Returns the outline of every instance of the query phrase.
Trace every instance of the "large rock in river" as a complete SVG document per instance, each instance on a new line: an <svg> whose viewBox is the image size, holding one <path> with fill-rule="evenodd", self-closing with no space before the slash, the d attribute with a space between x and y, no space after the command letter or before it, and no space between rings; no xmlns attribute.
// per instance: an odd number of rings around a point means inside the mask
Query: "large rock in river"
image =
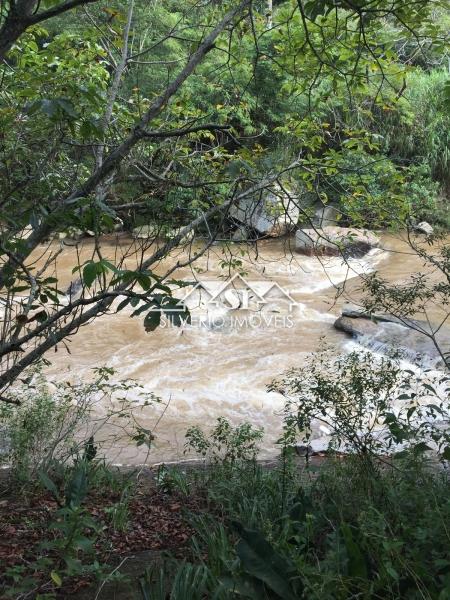
<svg viewBox="0 0 450 600"><path fill-rule="evenodd" d="M295 247L298 252L309 255L330 256L336 256L340 255L360 257L367 253L373 248L378 247L380 242L377 236L370 231L351 228L337 227L329 226L321 228L301 229L296 232L295 241Z"/></svg>
<svg viewBox="0 0 450 600"><path fill-rule="evenodd" d="M314 225L321 228L325 227L334 226L338 226L339 222L342 217L342 212L335 207L331 205L324 205L319 207L316 211L314 215L313 222Z"/></svg>
<svg viewBox="0 0 450 600"><path fill-rule="evenodd" d="M334 323L334 327L339 330L349 334L355 337L371 336L375 335L379 330L377 323L367 318L340 316Z"/></svg>
<svg viewBox="0 0 450 600"><path fill-rule="evenodd" d="M394 316L386 314L369 314L362 308L351 305L344 305L342 315L334 323L335 328L352 336L362 345L373 351L385 354L396 350L409 361L427 366L442 368L444 362L442 354L450 352L450 326L439 326L433 336L433 328L428 322L410 319L401 320Z"/></svg>
<svg viewBox="0 0 450 600"><path fill-rule="evenodd" d="M295 193L285 193L279 186L273 186L273 189L266 189L255 195L241 200L238 204L231 206L229 214L234 219L249 228L256 230L259 234L271 237L277 237L287 233L296 227L299 218L300 210L300 200Z"/></svg>
<svg viewBox="0 0 450 600"><path fill-rule="evenodd" d="M428 223L424 221L414 226L414 230L418 232L426 235L429 236L433 235L434 231L433 227Z"/></svg>

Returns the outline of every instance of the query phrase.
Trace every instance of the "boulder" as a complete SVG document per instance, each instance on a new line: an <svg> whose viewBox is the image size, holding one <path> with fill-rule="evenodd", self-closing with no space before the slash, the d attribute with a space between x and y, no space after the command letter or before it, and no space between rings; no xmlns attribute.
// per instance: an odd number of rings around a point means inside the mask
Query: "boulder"
<svg viewBox="0 0 450 600"><path fill-rule="evenodd" d="M232 241L237 242L244 242L248 240L250 236L249 237L249 232L247 228L243 225L240 225L234 232L232 236Z"/></svg>
<svg viewBox="0 0 450 600"><path fill-rule="evenodd" d="M303 457L310 456L313 454L313 449L311 445L300 445L298 444L294 446L295 453L299 456Z"/></svg>
<svg viewBox="0 0 450 600"><path fill-rule="evenodd" d="M259 234L271 237L278 237L287 233L295 227L298 221L300 212L299 205L299 197L294 194L287 194L278 186L273 186L273 189L264 190L254 196L242 199L239 203L231 206L229 214L232 218L248 227L256 230Z"/></svg>
<svg viewBox="0 0 450 600"><path fill-rule="evenodd" d="M160 234L160 230L156 226L152 225L145 225L134 228L132 231L132 237L136 239L142 239L146 240L153 239L157 238Z"/></svg>
<svg viewBox="0 0 450 600"><path fill-rule="evenodd" d="M356 337L375 335L378 331L378 327L377 323L367 318L340 316L334 323L334 327L339 330Z"/></svg>
<svg viewBox="0 0 450 600"><path fill-rule="evenodd" d="M424 221L423 221L414 226L416 232L424 234L428 236L433 234L434 230L432 226L428 223Z"/></svg>
<svg viewBox="0 0 450 600"><path fill-rule="evenodd" d="M337 226L342 215L334 206L329 206L325 205L316 210L313 221L316 226L320 228L332 226Z"/></svg>
<svg viewBox="0 0 450 600"><path fill-rule="evenodd" d="M345 303L342 308L342 316L355 318L362 317L369 317L369 316L365 308L359 305L354 304L350 303Z"/></svg>
<svg viewBox="0 0 450 600"><path fill-rule="evenodd" d="M83 238L90 237L95 237L95 232L88 230L82 230L75 227L69 227L57 235L58 239L66 245L72 246L78 244Z"/></svg>
<svg viewBox="0 0 450 600"><path fill-rule="evenodd" d="M379 245L379 239L372 232L352 228L336 227L329 226L321 228L301 229L296 232L295 241L295 245L296 251L307 255L332 256L336 256L340 255L360 257Z"/></svg>
<svg viewBox="0 0 450 600"><path fill-rule="evenodd" d="M428 322L413 319L401 321L397 317L385 314L375 314L369 315L351 304L343 308L343 314L334 323L335 328L357 338L359 342L367 348L383 354L394 351L399 351L402 356L412 362L421 364L425 362L425 366L432 366L436 368L443 368L443 361L441 355L430 337L433 329ZM443 353L448 353L450 349L450 326L440 326L434 336L438 345Z"/></svg>

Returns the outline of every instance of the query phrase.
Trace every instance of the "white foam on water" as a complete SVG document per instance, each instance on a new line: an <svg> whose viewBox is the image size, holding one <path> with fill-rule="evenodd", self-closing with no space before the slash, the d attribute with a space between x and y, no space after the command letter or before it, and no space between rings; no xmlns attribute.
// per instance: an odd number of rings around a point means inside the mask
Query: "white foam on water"
<svg viewBox="0 0 450 600"><path fill-rule="evenodd" d="M301 284L291 288L290 293L309 294L322 291L332 287L336 287L347 280L363 274L368 274L374 271L380 262L388 258L389 253L380 249L372 249L363 258L350 258L345 260L340 257L306 257L305 261L302 265L293 275L300 280ZM303 283L302 279L308 279L308 283Z"/></svg>
<svg viewBox="0 0 450 600"><path fill-rule="evenodd" d="M224 416L236 424L248 420L255 425L265 427L266 435L263 447L265 451L277 452L275 441L279 436L282 420L280 413L284 404L284 397L274 392L267 393L267 384L290 367L303 365L306 354L315 349L321 335L328 335L333 339L343 339L330 327L336 317L325 310L334 295L329 289L360 273L371 273L390 253L374 249L361 259L350 259L346 262L337 257L316 258L297 255L290 260L277 250L258 275L259 280L276 282L298 302L292 309L293 328L249 327L209 328L195 324L186 324L179 328L159 328L151 334L143 334L142 318L128 319L133 308L127 307L120 315L107 315L94 324L86 336L73 355L72 373L81 378L92 373L91 366L99 363L116 368L117 379L130 378L138 380L146 391L154 393L169 405L158 428L155 459L181 458L186 428L195 423L210 429L218 416ZM317 422L314 426L312 448L319 450L327 447L329 438ZM165 409L160 405L143 410L150 430ZM285 314L286 306L276 307L278 299L271 296L267 310L269 314ZM211 318L226 318L236 312L221 306L212 309ZM378 342L367 339L374 355L383 356L386 348ZM357 340L344 343L344 351L368 349ZM202 303L193 308L193 314L207 315L211 308ZM139 401L140 388L128 391L129 398ZM211 276L212 269L204 275Z"/></svg>

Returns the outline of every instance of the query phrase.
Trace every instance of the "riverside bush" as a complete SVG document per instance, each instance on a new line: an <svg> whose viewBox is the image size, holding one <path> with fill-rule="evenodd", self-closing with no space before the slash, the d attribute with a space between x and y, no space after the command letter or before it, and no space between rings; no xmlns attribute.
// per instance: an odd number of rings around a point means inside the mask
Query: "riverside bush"
<svg viewBox="0 0 450 600"><path fill-rule="evenodd" d="M136 382L127 380L113 381L114 370L105 368L94 369L92 381L88 383L72 383L64 380L56 385L46 380L39 365L29 372L25 384L13 392L13 396L18 405L0 403L0 418L4 440L0 456L0 465L9 467L12 481L16 483L34 483L38 473L64 469L85 453L86 445L90 443L100 455L103 449L124 437L131 439L139 445L151 445L152 433L139 425L138 414L152 403L159 401L153 394L144 392ZM131 390L140 392L139 400L130 399L127 394Z"/></svg>
<svg viewBox="0 0 450 600"><path fill-rule="evenodd" d="M188 569L186 563L182 563L178 572L172 561L163 568L157 579L159 595L155 593L155 573L147 573L142 582L145 598L188 598L195 573L202 573L202 597L287 599L300 598L335 599L355 597L372 598L438 598L442 600L450 598L450 562L448 558L450 506L448 475L431 469L424 463L410 456L391 467L381 470L377 478L369 482L361 476L360 458L352 456L343 461L330 459L319 470L309 467L302 473L290 470L286 482L284 469L266 470L255 464L247 470L235 469L234 478L221 481L217 476L208 477L204 482L213 507L211 516L191 520L196 533L193 542L193 560ZM177 586L172 588L164 569L177 573Z"/></svg>
<svg viewBox="0 0 450 600"><path fill-rule="evenodd" d="M326 354L314 355L305 369L290 372L272 385L272 389L282 391L288 397L284 414L285 432L280 440L281 452L278 468L267 469L256 462L256 453L237 463L228 463L225 470L219 460L195 477L195 484L210 501L209 514L191 519L196 532L192 545L192 562L175 565L171 560L158 572L148 571L141 581L144 598L178 600L190 597L274 599L343 599L352 598L433 599L444 600L450 598L450 562L448 555L450 540L450 484L446 467L448 457L446 424L448 420L446 379L443 383L445 397L439 402L439 391L411 371L405 373L394 358L376 362L373 356L352 354L335 359L332 366ZM310 440L313 419L326 420L330 430L330 448L351 451L344 457L333 452L320 465L297 457L292 446L299 434L306 443ZM430 447L441 451L442 465L436 462ZM203 434L204 445L197 448L201 455L209 437ZM194 594L193 582L200 583ZM400 445L402 452L393 453Z"/></svg>
<svg viewBox="0 0 450 600"><path fill-rule="evenodd" d="M47 381L38 365L30 372L24 386L16 391L12 390L11 396L20 405L4 404L0 406L2 425L5 437L2 466L9 468L8 488L2 491L11 502L23 503L24 507L29 507L27 500L40 499L45 507L38 518L32 513L32 521L23 524L25 530L31 527L36 528L36 536L29 548L23 548L24 558L0 572L0 596L10 598L59 598L57 590L78 579L99 582L120 580L122 574L108 566L98 552L99 545L105 544L105 530L108 526L116 532L126 531L129 518L129 504L137 486L132 473L126 475L111 467L102 455L112 443L121 441L125 437L139 445L150 445L153 438L151 432L140 426L137 414L158 399L142 391L138 400L128 398L128 392L139 388L135 381L113 381L114 371L106 368L96 369L91 382L78 384L60 382L57 386ZM9 524L6 519L0 523L1 530ZM52 499L48 509L49 495Z"/></svg>

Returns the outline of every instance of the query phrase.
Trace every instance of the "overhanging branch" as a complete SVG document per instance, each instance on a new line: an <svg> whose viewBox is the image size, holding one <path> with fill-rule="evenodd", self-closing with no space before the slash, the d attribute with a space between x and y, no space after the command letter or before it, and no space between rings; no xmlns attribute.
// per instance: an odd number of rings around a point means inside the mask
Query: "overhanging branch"
<svg viewBox="0 0 450 600"><path fill-rule="evenodd" d="M34 14L29 20L32 25L36 24L62 14L77 7L84 5L98 2L98 0L70 0L45 11Z"/></svg>
<svg viewBox="0 0 450 600"><path fill-rule="evenodd" d="M34 0L23 0L22 2L10 3L10 8L3 24L0 30L0 62L5 62L8 53L14 44L27 29L31 26L62 14L76 7L96 2L99 0L70 0L45 11L34 13L33 12L39 4Z"/></svg>
<svg viewBox="0 0 450 600"><path fill-rule="evenodd" d="M15 364L3 373L0 377L0 389L7 387L25 369L41 357L51 348L55 346L83 325L99 315L105 313L118 295L125 295L134 282L118 284L111 292L97 297L93 306L57 331L50 335L37 346L27 353ZM223 204L213 206L179 231L177 235L162 246L150 257L140 265L140 270L146 270L166 256L176 247L193 231L206 221L219 213L226 213L232 205L247 197L251 196L274 183L283 174L301 166L297 160L281 171L268 177L239 193L235 193L240 181L236 180L235 192ZM3 346L3 355L14 350L19 342L23 344L40 335L46 330L45 322L33 331L11 344ZM58 315L52 315L50 322L54 323L67 312L67 307L63 307ZM73 302L72 307L76 308L82 304L89 304L90 299ZM169 271L176 270L177 264Z"/></svg>
<svg viewBox="0 0 450 600"><path fill-rule="evenodd" d="M197 49L190 57L184 68L180 72L168 85L162 94L155 99L129 136L116 148L107 154L102 163L80 187L76 189L59 203L58 208L34 230L30 237L26 241L18 259L24 261L35 248L47 237L53 232L53 224L67 211L67 207L72 205L82 198L89 196L106 177L118 167L136 145L145 138L144 134L150 122L154 120L162 111L172 97L180 88L214 46L215 41L226 28L233 22L237 15L251 4L251 0L242 0L237 7L228 12L218 24L204 39L199 45ZM10 264L6 263L0 270L0 289L4 286L5 276L5 268L9 268ZM1 57L1 44L0 46L0 59Z"/></svg>

